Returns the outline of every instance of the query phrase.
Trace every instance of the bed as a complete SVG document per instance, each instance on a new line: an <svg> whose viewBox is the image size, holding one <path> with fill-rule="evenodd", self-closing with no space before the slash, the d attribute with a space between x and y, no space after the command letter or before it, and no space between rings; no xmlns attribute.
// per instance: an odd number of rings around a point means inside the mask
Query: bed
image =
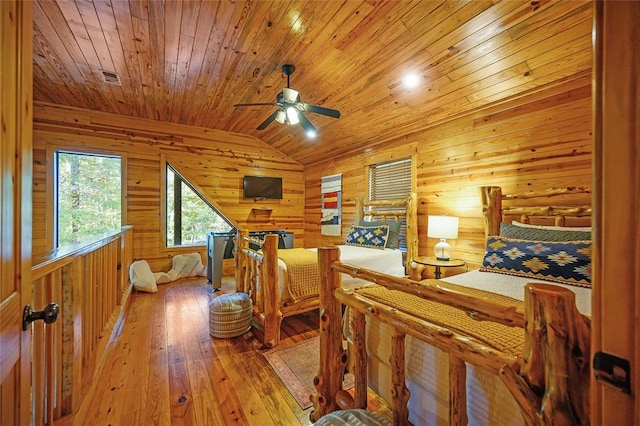
<svg viewBox="0 0 640 426"><path fill-rule="evenodd" d="M273 347L279 343L282 318L317 309L319 305L319 290L320 274L318 268L317 249L278 249L278 236L266 235L261 239L248 236L248 232L239 230L236 239L236 290L249 294L253 302L254 321L262 327L264 332L263 342L266 347ZM406 272L406 266L417 250L416 195L410 193L405 199L389 200L357 200L357 220L346 237L344 245L336 246L345 260L355 266L378 271L392 276L403 277ZM364 283L361 278L345 275L343 285L348 288ZM386 234L379 235L382 229ZM405 252L400 246L407 247Z"/></svg>
<svg viewBox="0 0 640 426"><path fill-rule="evenodd" d="M332 248L319 249L319 266L323 273L320 298L320 370L314 381L312 422L333 411L366 407L368 385L388 401L394 416L394 424L589 424L590 322L590 231L586 229L567 229L572 222L582 225L591 215L589 190L584 188L564 188L518 195L503 195L500 187L482 187L481 191L486 228L486 251L481 269L441 280L414 281L355 268L340 260L338 252ZM496 253L515 253L526 244L539 250L533 254L540 260L546 247L564 243L562 264L571 263L567 250L576 249L580 274L563 276L570 284L555 282L566 270L549 272L536 267L536 274L519 277L512 274L521 272L505 259L497 261ZM346 289L340 287L344 273L378 284ZM571 241L525 240L521 236L533 235L537 238L547 232L571 235ZM355 388L351 393L341 389L342 375L348 366L355 376ZM542 230L529 224L536 218L553 222ZM567 206L547 205L556 198L570 201ZM343 305L347 306L348 326L343 325ZM349 344L343 349L345 334ZM587 202L580 206L575 200Z"/></svg>

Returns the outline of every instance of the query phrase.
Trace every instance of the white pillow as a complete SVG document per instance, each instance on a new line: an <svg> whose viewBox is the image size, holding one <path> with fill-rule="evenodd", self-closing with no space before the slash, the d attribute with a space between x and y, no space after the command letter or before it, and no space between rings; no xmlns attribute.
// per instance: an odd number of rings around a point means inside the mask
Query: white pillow
<svg viewBox="0 0 640 426"><path fill-rule="evenodd" d="M192 253L190 254L174 255L172 269L166 273L170 280L174 281L180 278L196 276L206 276L206 269L202 262L201 257L199 253Z"/></svg>
<svg viewBox="0 0 640 426"><path fill-rule="evenodd" d="M155 278L146 260L140 260L132 263L130 267L130 280L135 288L140 291L152 293L158 292Z"/></svg>
<svg viewBox="0 0 640 426"><path fill-rule="evenodd" d="M514 220L512 221L512 225L525 228L530 228L550 230L571 231L580 231L591 232L593 227L571 227L557 226L537 225L527 224L519 222Z"/></svg>
<svg viewBox="0 0 640 426"><path fill-rule="evenodd" d="M153 273L156 283L157 284L162 284L171 282L171 280L168 274L169 273L161 272L156 272L158 273Z"/></svg>

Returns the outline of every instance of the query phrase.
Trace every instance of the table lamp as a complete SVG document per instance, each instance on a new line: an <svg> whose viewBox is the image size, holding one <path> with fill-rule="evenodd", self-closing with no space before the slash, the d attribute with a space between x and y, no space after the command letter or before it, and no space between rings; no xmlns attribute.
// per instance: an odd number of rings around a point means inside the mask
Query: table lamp
<svg viewBox="0 0 640 426"><path fill-rule="evenodd" d="M458 236L458 225L459 217L440 215L428 215L428 232L427 234L429 238L437 238L441 240L435 245L434 251L437 260L449 260L451 255L451 247L446 241L446 239L456 239Z"/></svg>

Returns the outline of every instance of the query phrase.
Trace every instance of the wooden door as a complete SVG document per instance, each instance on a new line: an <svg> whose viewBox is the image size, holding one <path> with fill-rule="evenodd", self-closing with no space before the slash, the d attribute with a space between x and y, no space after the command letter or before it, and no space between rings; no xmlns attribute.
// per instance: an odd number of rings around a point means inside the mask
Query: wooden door
<svg viewBox="0 0 640 426"><path fill-rule="evenodd" d="M594 74L594 210L595 240L593 262L594 302L592 314L592 354L603 359L600 377L592 382L591 425L640 425L640 324L638 320L640 309L640 87L638 80L640 73L640 56L637 51L640 44L640 1L597 1L595 11L596 40Z"/></svg>
<svg viewBox="0 0 640 426"><path fill-rule="evenodd" d="M31 215L32 119L32 2L16 0L1 0L0 5L0 165L0 390L0 425L26 425L30 423L30 332L22 330L22 309L31 299Z"/></svg>

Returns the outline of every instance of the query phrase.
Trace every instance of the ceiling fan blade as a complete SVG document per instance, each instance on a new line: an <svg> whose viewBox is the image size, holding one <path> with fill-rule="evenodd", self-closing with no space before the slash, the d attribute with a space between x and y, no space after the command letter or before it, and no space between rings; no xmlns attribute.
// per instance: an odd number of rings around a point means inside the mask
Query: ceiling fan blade
<svg viewBox="0 0 640 426"><path fill-rule="evenodd" d="M257 130L264 130L270 123L274 121L277 115L280 110L277 110L272 114L263 122L257 127Z"/></svg>
<svg viewBox="0 0 640 426"><path fill-rule="evenodd" d="M304 110L307 111L336 118L340 118L341 114L339 110L323 107L316 105L309 104L303 103Z"/></svg>
<svg viewBox="0 0 640 426"><path fill-rule="evenodd" d="M310 136L315 136L316 132L316 128L313 125L306 117L302 112L298 112L298 115L300 123L306 133Z"/></svg>
<svg viewBox="0 0 640 426"><path fill-rule="evenodd" d="M232 106L236 107L257 106L268 106L279 105L277 104L272 102L270 103L253 103L235 104Z"/></svg>

